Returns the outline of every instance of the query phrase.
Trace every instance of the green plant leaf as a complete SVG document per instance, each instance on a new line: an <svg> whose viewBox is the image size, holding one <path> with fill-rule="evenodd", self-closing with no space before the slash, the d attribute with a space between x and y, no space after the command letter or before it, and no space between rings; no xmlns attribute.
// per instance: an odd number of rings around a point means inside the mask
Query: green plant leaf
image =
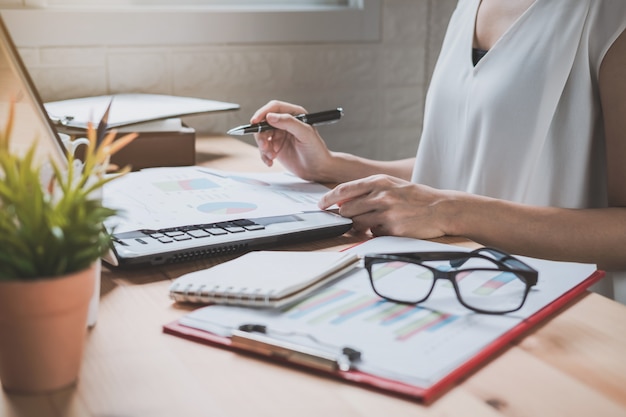
<svg viewBox="0 0 626 417"><path fill-rule="evenodd" d="M96 193L114 177L102 177L103 170L102 161L108 161L108 150L98 148L95 140L91 140L85 153L85 165L75 165L73 154L68 156L68 169L62 169L50 161L52 174L50 183L41 184L41 167L35 163L36 141L22 157L10 153L12 114L6 129L0 132L0 280L50 277L77 271L88 267L109 249L111 238L103 229L103 222L118 212L102 205ZM93 136L93 132L88 131L88 137Z"/></svg>

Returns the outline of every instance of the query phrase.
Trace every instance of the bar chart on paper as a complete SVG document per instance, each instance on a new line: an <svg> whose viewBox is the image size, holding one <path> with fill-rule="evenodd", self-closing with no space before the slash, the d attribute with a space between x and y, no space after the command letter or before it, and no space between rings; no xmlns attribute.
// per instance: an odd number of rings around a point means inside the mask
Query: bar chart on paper
<svg viewBox="0 0 626 417"><path fill-rule="evenodd" d="M200 204L197 208L198 211L211 214L242 214L250 212L256 210L258 206L256 204L249 202L210 202L208 203Z"/></svg>
<svg viewBox="0 0 626 417"><path fill-rule="evenodd" d="M158 181L153 183L156 188L164 192L172 192L201 190L214 188L218 188L220 186L218 184L205 178L191 178L187 179L164 181Z"/></svg>
<svg viewBox="0 0 626 417"><path fill-rule="evenodd" d="M438 384L449 383L484 358L480 354L489 355L511 340L505 337L512 331L523 328L525 320L581 282L587 280L595 270L595 265L571 264L532 259L533 265L547 277L556 276L562 279L544 279L519 313L496 315L475 313L461 305L450 282L439 280L427 301L414 305L394 303L378 297L371 287L370 277L364 268L356 268L331 285L320 290L306 299L279 310L264 310L219 306L209 306L194 311L179 321L182 326L198 329L227 338L243 324L261 325L269 338L333 355L347 347L361 354L359 358L351 362L352 370L387 379L384 385L391 381L399 381L424 389L437 389ZM351 248L351 252L363 257L365 254L449 250L449 246L433 242L393 237L378 237ZM496 272L487 280L474 280L477 285L467 287L494 294L507 285L503 280L511 278ZM459 281L473 280L472 275L457 277ZM408 284L399 280L399 290Z"/></svg>
<svg viewBox="0 0 626 417"><path fill-rule="evenodd" d="M428 386L471 357L517 322L519 318L507 316L493 317L477 314L465 309L436 310L423 305L407 305L390 302L378 297L371 288L367 272L360 267L332 285L322 289L306 299L274 312L233 307L215 306L198 310L188 316L188 324L213 323L228 328L236 328L243 323L256 323L266 325L271 336L305 346L335 352L342 347L350 347L361 352L361 359L353 366L364 372L424 387ZM457 307L456 297L452 294L451 304Z"/></svg>
<svg viewBox="0 0 626 417"><path fill-rule="evenodd" d="M331 288L316 295L297 305L290 310L287 316L293 319L303 320L309 325L313 326L323 324L337 326L359 320L363 325L370 326L393 327L392 335L396 341L406 341L424 331L435 332L454 322L459 317L451 314L432 311L416 306L409 306L388 302L371 295L357 295L347 290Z"/></svg>
<svg viewBox="0 0 626 417"><path fill-rule="evenodd" d="M271 324L281 329L306 334L321 345L350 346L361 351L363 360L356 366L361 370L421 385L426 385L440 377L474 351L478 350L493 338L494 331L504 332L511 323L511 318L496 318L467 313L458 314L448 311L439 311L418 305L404 305L383 300L371 290L366 272L360 269L339 282L292 306L284 311L279 322ZM484 326L485 320L489 320L489 326ZM467 350L458 350L461 344ZM484 332L480 329L489 329Z"/></svg>

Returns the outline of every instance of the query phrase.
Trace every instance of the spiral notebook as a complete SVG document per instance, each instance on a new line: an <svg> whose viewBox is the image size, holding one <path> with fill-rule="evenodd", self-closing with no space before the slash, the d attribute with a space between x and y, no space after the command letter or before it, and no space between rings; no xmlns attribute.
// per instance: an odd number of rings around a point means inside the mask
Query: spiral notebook
<svg viewBox="0 0 626 417"><path fill-rule="evenodd" d="M227 262L205 269L182 275L173 282L169 289L170 298L178 302L199 303L206 304L210 303L257 307L280 307L301 299L315 290L333 281L356 266L359 258L355 255L343 252L306 252L284 251L253 251Z"/></svg>

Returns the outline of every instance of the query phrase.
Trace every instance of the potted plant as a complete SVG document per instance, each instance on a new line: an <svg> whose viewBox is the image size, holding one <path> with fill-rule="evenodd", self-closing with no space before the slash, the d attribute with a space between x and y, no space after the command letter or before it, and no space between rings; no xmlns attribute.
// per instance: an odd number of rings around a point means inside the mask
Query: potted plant
<svg viewBox="0 0 626 417"><path fill-rule="evenodd" d="M40 165L34 160L35 144L23 156L12 153L10 147L14 109L11 105L6 126L0 132L0 382L8 392L39 393L57 389L74 384L79 373L87 327L87 313L90 299L94 293L96 278L95 272L101 255L108 249L110 237L101 226L104 220L115 214L114 210L104 207L99 197L101 188L114 177L105 175L110 156L134 139L135 135L127 135L115 141L115 132L108 133L98 144L95 130L91 125L87 132L88 143L81 162L69 151L67 167L61 167L49 160Z"/></svg>

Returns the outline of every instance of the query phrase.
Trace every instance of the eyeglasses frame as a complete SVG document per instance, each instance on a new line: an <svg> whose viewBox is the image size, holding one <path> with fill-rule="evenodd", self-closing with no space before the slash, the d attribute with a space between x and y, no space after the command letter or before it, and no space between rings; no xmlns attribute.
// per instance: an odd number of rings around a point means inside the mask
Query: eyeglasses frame
<svg viewBox="0 0 626 417"><path fill-rule="evenodd" d="M463 306L477 313L499 315L517 311L522 308L532 287L538 284L538 271L528 265L517 258L503 251L488 247L481 247L470 252L458 251L406 252L382 254L376 253L366 254L363 259L365 268L368 272L371 286L374 292L382 298L394 302L407 305L416 305L426 301L434 289L438 279L445 279L451 282L458 300ZM489 311L467 305L462 298L455 278L457 274L464 272L470 272L474 270L489 270L513 273L527 285L520 305L516 308L503 311ZM420 300L412 302L396 299L382 295L377 291L371 267L375 264L390 261L397 261L416 264L433 271L433 283L428 293ZM453 271L443 271L422 263L428 261L449 261L452 267L459 268L471 258L483 258L493 263L499 268L477 268L457 269Z"/></svg>

